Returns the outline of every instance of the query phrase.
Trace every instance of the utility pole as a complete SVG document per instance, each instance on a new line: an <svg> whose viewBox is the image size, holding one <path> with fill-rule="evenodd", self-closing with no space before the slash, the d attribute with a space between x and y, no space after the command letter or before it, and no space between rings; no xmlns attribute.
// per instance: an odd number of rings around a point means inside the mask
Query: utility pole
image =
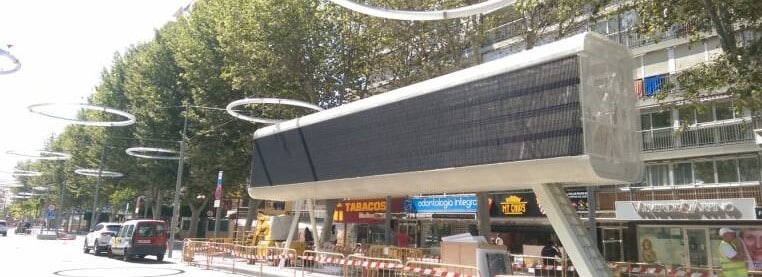
<svg viewBox="0 0 762 277"><path fill-rule="evenodd" d="M91 219L91 223L89 228L92 229L96 224L96 212L98 200L99 188L101 183L103 167L105 162L105 153L106 147L104 142L102 149L100 161L96 183L96 187L95 192L93 198L93 202Z"/></svg>
<svg viewBox="0 0 762 277"><path fill-rule="evenodd" d="M178 231L174 229L178 226L180 207L180 202L179 198L181 189L184 163L185 142L184 142L186 134L188 122L188 109L187 104L185 108L183 131L181 136L179 157L175 191L173 203L173 214L170 227L170 233L168 258L172 258L172 255L174 247L175 233Z"/></svg>

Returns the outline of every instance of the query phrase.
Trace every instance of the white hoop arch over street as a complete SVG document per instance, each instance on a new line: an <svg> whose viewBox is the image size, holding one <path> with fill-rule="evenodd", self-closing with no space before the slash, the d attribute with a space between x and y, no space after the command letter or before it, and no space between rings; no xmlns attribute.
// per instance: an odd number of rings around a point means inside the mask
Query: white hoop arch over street
<svg viewBox="0 0 762 277"><path fill-rule="evenodd" d="M348 0L330 0L331 2L344 7L367 15L389 19L417 21L423 21L442 20L466 17L479 14L486 14L513 4L517 0L489 0L475 4L447 10L425 11L394 10L376 7L360 4L354 1Z"/></svg>
<svg viewBox="0 0 762 277"><path fill-rule="evenodd" d="M179 160L180 158L177 151L168 149L161 148L145 147L132 147L125 150L126 154L137 157L150 159L169 160ZM148 154L146 153L158 153L156 154ZM166 155L164 154L172 154L170 155Z"/></svg>
<svg viewBox="0 0 762 277"><path fill-rule="evenodd" d="M232 116L240 119L256 123L273 124L283 121L282 119L273 119L243 115L234 110L235 107L251 104L273 104L294 106L306 108L318 111L323 111L324 109L316 105L307 102L291 99L269 98L247 98L234 101L228 104L226 108L227 112Z"/></svg>
<svg viewBox="0 0 762 277"><path fill-rule="evenodd" d="M91 169L76 169L75 172L77 174L87 176L95 176L95 177L99 176L109 178L114 178L123 177L124 175L123 173L112 171L105 170Z"/></svg>
<svg viewBox="0 0 762 277"><path fill-rule="evenodd" d="M20 183L14 180L0 180L0 188L12 188L23 187L23 184Z"/></svg>
<svg viewBox="0 0 762 277"><path fill-rule="evenodd" d="M47 151L43 150L27 151L7 150L6 154L12 155L38 160L67 160L71 158L71 155L61 152Z"/></svg>
<svg viewBox="0 0 762 277"><path fill-rule="evenodd" d="M37 171L15 169L15 170L11 172L1 171L0 172L11 174L13 176L24 176L31 177L42 176L42 173Z"/></svg>
<svg viewBox="0 0 762 277"><path fill-rule="evenodd" d="M120 126L128 126L134 124L136 120L135 116L129 113L108 107L79 103L41 103L39 104L35 104L28 106L28 110L33 113L35 113L49 117L68 121L74 124L89 126L111 127ZM41 107L45 107L48 106L75 106L87 110L99 111L113 114L121 116L125 118L125 120L119 121L86 121L63 117L37 110L36 109Z"/></svg>
<svg viewBox="0 0 762 277"><path fill-rule="evenodd" d="M17 71L21 68L21 64L19 60L14 56L7 51L2 49L0 49L0 75L10 74L13 73ZM8 63L2 60L6 60L12 64L8 69L4 65Z"/></svg>

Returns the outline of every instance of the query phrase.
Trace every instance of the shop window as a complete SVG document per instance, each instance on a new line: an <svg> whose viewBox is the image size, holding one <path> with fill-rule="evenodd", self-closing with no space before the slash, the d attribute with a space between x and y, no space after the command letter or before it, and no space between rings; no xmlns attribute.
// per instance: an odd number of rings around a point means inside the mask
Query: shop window
<svg viewBox="0 0 762 277"><path fill-rule="evenodd" d="M739 159L739 167L740 177L742 182L760 181L760 172L759 159L756 157L749 158L743 158Z"/></svg>
<svg viewBox="0 0 762 277"><path fill-rule="evenodd" d="M683 234L682 229L678 227L638 227L638 247L639 261L647 263L657 263L667 265L682 265L685 254Z"/></svg>
<svg viewBox="0 0 762 277"><path fill-rule="evenodd" d="M695 173L694 171L695 183L698 184L708 184L715 183L714 174L714 163L711 161L705 161L701 162L696 162L694 165Z"/></svg>
<svg viewBox="0 0 762 277"><path fill-rule="evenodd" d="M716 162L718 183L737 183L739 180L738 173L737 160L720 160Z"/></svg>
<svg viewBox="0 0 762 277"><path fill-rule="evenodd" d="M673 165L674 185L688 185L693 184L693 176L692 167L691 163L677 163Z"/></svg>

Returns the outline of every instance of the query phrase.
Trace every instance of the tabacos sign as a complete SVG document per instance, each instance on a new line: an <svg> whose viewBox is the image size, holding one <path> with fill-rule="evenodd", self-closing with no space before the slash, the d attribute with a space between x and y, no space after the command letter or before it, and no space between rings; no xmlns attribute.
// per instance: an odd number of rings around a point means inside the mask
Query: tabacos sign
<svg viewBox="0 0 762 277"><path fill-rule="evenodd" d="M475 195L455 195L453 196L443 196L421 197L417 197L411 198L405 202L405 210L410 213L471 213L477 213L477 200Z"/></svg>
<svg viewBox="0 0 762 277"><path fill-rule="evenodd" d="M338 203L334 212L333 216L334 222L355 223L382 223L388 207L385 199L368 199L366 200L352 200L342 201ZM392 204L390 212L397 213L402 212L402 199L392 199Z"/></svg>
<svg viewBox="0 0 762 277"><path fill-rule="evenodd" d="M490 196L489 203L490 207L489 208L491 217L545 217L544 213L539 205L535 196L533 193L512 193L508 194L495 194Z"/></svg>

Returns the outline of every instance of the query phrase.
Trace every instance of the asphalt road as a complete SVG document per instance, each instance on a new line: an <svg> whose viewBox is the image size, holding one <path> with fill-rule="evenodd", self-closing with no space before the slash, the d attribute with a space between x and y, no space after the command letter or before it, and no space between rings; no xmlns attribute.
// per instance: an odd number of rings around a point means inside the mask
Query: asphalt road
<svg viewBox="0 0 762 277"><path fill-rule="evenodd" d="M6 237L0 236L0 276L28 277L47 276L76 277L94 277L98 276L119 277L137 277L180 276L187 277L210 276L242 276L224 272L212 270L207 270L183 264L178 260L181 256L179 251L174 252L171 259L165 256L165 261L157 262L153 256L149 256L142 260L134 260L130 262L125 262L119 259L113 259L106 256L96 256L92 254L84 254L82 250L84 236L78 236L76 240L39 240L33 235L15 235L12 228Z"/></svg>

